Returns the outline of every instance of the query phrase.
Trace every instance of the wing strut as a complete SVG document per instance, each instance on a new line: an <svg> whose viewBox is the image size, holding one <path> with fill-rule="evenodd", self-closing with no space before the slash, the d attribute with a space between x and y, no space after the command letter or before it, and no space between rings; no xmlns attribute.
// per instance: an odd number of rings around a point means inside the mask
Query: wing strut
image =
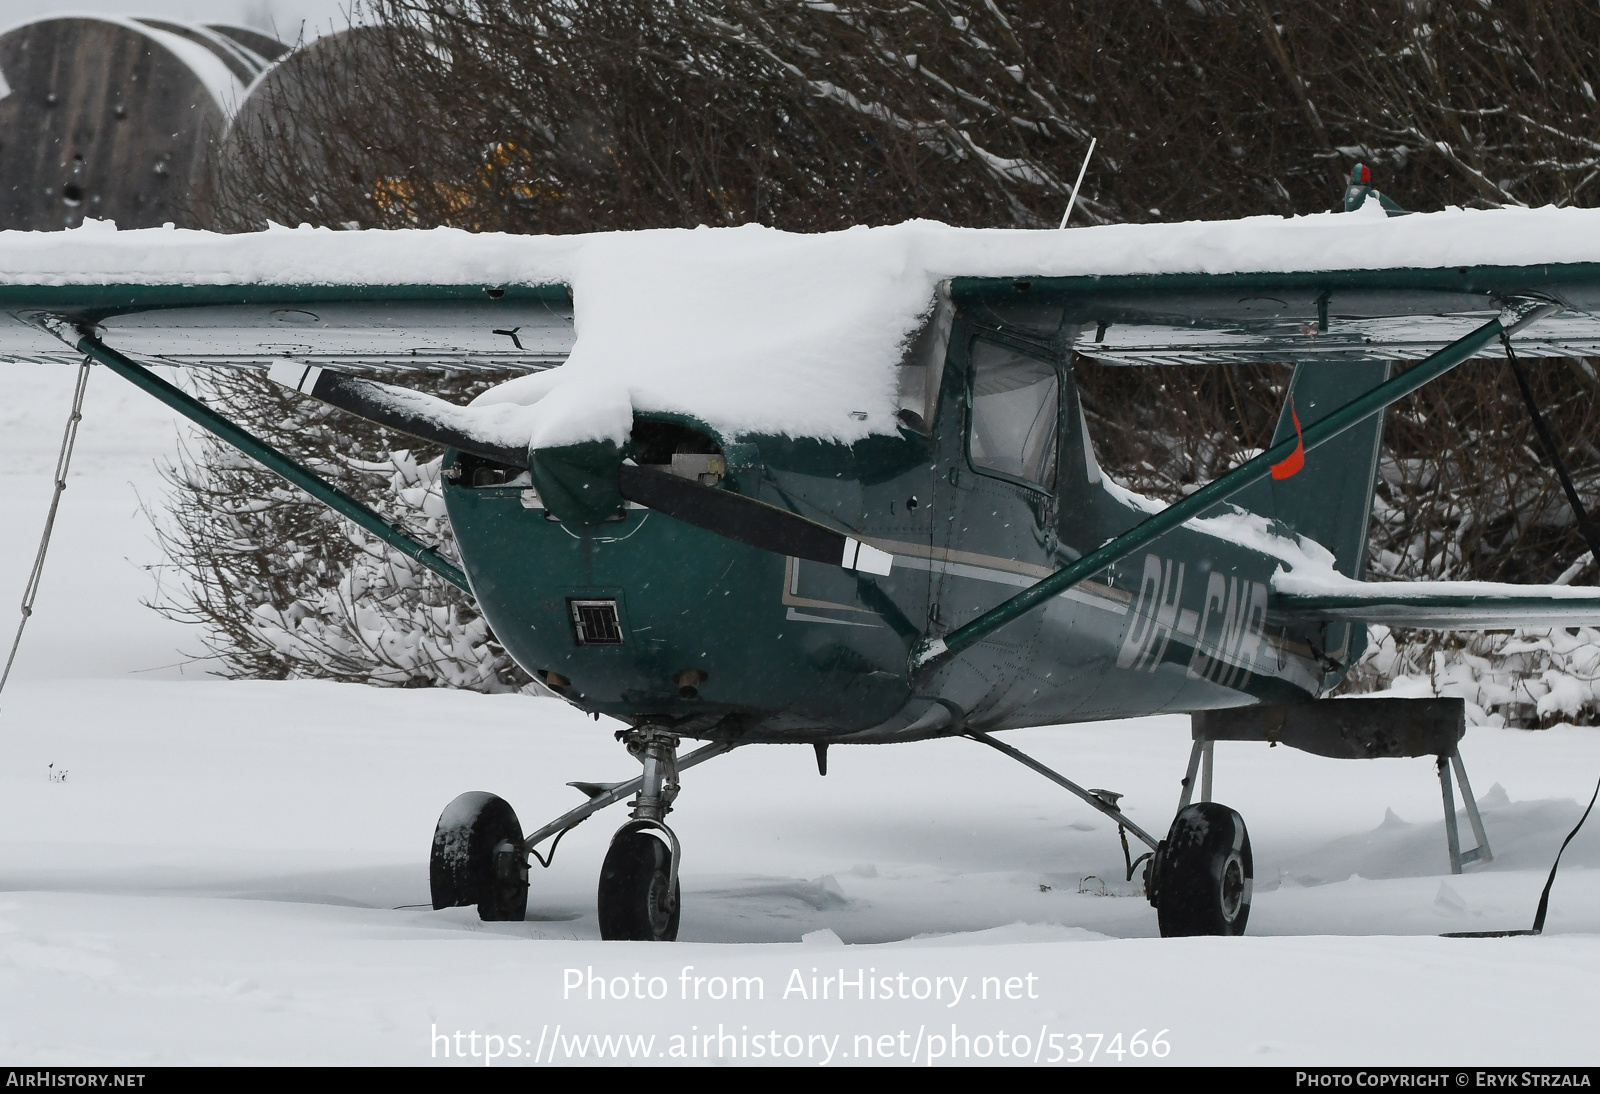
<svg viewBox="0 0 1600 1094"><path fill-rule="evenodd" d="M1478 354L1486 346L1557 310L1557 306L1545 301L1524 299L1506 307L1499 316L1306 428L1298 438L1288 438L1051 575L943 637L926 637L913 651L909 664L913 674L965 649L1048 600L1134 553L1145 545L1271 474L1273 465L1283 462L1302 442L1306 452L1331 439Z"/></svg>
<svg viewBox="0 0 1600 1094"><path fill-rule="evenodd" d="M88 334L82 334L75 344L78 350L131 382L290 482L404 555L419 562L462 591L472 593L465 574L431 547L424 545L369 508L186 393ZM64 337L65 331L53 332Z"/></svg>

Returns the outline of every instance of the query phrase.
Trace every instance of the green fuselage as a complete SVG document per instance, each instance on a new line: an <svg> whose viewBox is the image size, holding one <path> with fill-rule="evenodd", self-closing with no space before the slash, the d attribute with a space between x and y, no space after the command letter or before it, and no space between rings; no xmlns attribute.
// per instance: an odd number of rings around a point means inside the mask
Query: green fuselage
<svg viewBox="0 0 1600 1094"><path fill-rule="evenodd" d="M1270 581L1280 559L1248 541L1187 525L922 675L908 671L908 653L923 635L949 632L1143 519L1148 513L1101 476L1086 441L1069 364L1071 335L957 309L929 424L848 445L769 436L714 437L727 459L720 485L836 527L896 556L891 574L877 577L761 551L642 508L629 507L602 524L571 528L550 516L532 489L516 484L471 485L465 475L445 487L448 509L472 588L494 632L517 662L584 710L671 727L689 737L779 741L891 741L957 733L1314 698L1339 680L1362 640L1345 625L1291 627L1274 616ZM970 439L974 348L980 341L1032 354L1058 371L1054 486L1048 489L977 464ZM614 641L582 643L573 602L615 603Z"/></svg>

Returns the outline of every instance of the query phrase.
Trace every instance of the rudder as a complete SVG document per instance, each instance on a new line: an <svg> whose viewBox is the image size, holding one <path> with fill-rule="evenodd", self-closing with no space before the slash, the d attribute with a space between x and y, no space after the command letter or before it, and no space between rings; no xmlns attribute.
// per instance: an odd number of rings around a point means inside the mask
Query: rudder
<svg viewBox="0 0 1600 1094"><path fill-rule="evenodd" d="M1317 542L1333 553L1337 571L1360 581L1365 573L1367 540L1382 441L1384 416L1380 413L1306 453L1303 468L1285 478L1264 480L1235 496L1236 503L1253 512L1278 520L1300 535ZM1295 438L1293 415L1297 414L1302 430L1390 378L1389 362L1310 362L1296 366L1272 444Z"/></svg>

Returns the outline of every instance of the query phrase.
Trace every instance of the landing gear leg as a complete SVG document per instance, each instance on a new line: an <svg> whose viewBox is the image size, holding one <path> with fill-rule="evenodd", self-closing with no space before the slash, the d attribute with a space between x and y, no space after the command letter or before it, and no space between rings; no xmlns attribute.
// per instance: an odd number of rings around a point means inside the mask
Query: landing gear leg
<svg viewBox="0 0 1600 1094"><path fill-rule="evenodd" d="M598 916L603 940L674 941L677 936L681 909L678 870L681 849L677 836L663 821L679 791L676 753L679 737L653 726L627 731L623 739L630 752L643 763L644 771L630 820L616 832L602 866L598 892Z"/></svg>

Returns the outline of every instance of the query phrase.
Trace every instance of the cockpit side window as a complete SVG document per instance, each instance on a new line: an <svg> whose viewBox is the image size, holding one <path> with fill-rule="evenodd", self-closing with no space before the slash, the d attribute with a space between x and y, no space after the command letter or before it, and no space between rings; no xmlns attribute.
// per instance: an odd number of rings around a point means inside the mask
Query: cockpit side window
<svg viewBox="0 0 1600 1094"><path fill-rule="evenodd" d="M1060 392L1059 378L1052 363L999 343L980 338L973 343L970 360L971 384L968 449L973 467L1030 483L1047 491L1054 489Z"/></svg>
<svg viewBox="0 0 1600 1094"><path fill-rule="evenodd" d="M908 345L898 373L898 404L900 421L908 429L927 435L931 433L936 415L954 315L947 283L941 283L929 314Z"/></svg>

